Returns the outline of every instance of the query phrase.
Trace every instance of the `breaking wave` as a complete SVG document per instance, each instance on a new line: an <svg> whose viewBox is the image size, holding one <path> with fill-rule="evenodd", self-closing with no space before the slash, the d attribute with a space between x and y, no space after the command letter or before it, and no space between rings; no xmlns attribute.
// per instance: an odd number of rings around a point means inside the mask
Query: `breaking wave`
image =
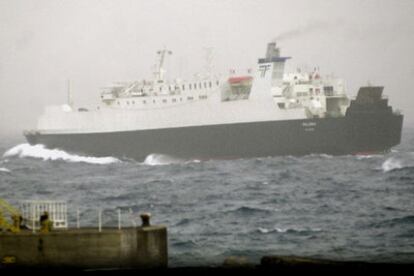
<svg viewBox="0 0 414 276"><path fill-rule="evenodd" d="M288 228L282 228L274 227L273 229L269 229L261 227L260 228L259 226L258 231L263 234L276 233L292 233L305 234L315 232L320 232L323 230L319 228L294 228L296 227Z"/></svg>
<svg viewBox="0 0 414 276"><path fill-rule="evenodd" d="M371 155L358 155L354 156L356 157L356 159L360 160L371 159L380 158L384 156L380 154L373 154Z"/></svg>
<svg viewBox="0 0 414 276"><path fill-rule="evenodd" d="M413 158L409 158L406 156L407 158L403 158L391 157L385 160L382 165L381 167L383 171L383 172L387 172L406 168L410 168L414 167L414 160Z"/></svg>
<svg viewBox="0 0 414 276"><path fill-rule="evenodd" d="M303 156L306 158L314 158L329 159L334 157L333 155L321 153L313 153Z"/></svg>
<svg viewBox="0 0 414 276"><path fill-rule="evenodd" d="M82 156L68 153L62 150L56 149L48 149L43 145L32 145L25 143L24 144L20 144L6 151L3 155L3 157L15 157L24 158L28 157L33 158L42 159L45 161L52 161L61 160L69 162L81 162L93 164L100 164L100 165L113 163L120 162L120 160L116 158L112 157L100 157Z"/></svg>
<svg viewBox="0 0 414 276"><path fill-rule="evenodd" d="M153 166L162 165L166 165L173 164L182 163L185 161L171 156L160 154L149 154L145 159L143 163L145 165Z"/></svg>
<svg viewBox="0 0 414 276"><path fill-rule="evenodd" d="M0 169L0 173L10 173L11 171L9 169L2 167Z"/></svg>
<svg viewBox="0 0 414 276"><path fill-rule="evenodd" d="M201 161L196 159L192 160L187 160L167 155L161 154L151 154L147 156L142 164L145 165L153 166L166 165L174 164L191 163L198 163Z"/></svg>

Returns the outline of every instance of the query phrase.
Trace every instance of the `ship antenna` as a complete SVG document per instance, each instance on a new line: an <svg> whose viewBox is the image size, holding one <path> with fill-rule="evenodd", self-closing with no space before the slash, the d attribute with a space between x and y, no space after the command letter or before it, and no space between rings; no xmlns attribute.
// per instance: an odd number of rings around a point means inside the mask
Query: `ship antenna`
<svg viewBox="0 0 414 276"><path fill-rule="evenodd" d="M204 48L205 54L205 70L206 78L210 78L212 73L213 62L214 56L214 48L212 47L206 47Z"/></svg>
<svg viewBox="0 0 414 276"><path fill-rule="evenodd" d="M71 88L71 81L72 80L68 79L67 84L67 89L68 87L67 94L67 104L71 107L73 107L73 100Z"/></svg>
<svg viewBox="0 0 414 276"><path fill-rule="evenodd" d="M164 66L165 58L166 54L172 55L172 51L168 50L164 47L164 49L162 50L157 51L157 53L159 56L159 62L157 70L155 73L155 78L157 81L158 82L163 82L164 80L164 75L166 71L164 68Z"/></svg>

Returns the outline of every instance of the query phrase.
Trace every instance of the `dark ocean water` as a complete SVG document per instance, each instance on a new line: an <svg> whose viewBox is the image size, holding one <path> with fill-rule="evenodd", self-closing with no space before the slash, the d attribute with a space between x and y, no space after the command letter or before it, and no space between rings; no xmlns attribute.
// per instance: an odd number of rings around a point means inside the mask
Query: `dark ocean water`
<svg viewBox="0 0 414 276"><path fill-rule="evenodd" d="M270 254L299 255L347 260L414 262L414 129L403 129L403 143L385 155L335 157L326 155L311 155L303 157L276 157L218 161L182 161L162 155L150 155L144 163L106 158L81 157L57 150L51 151L38 146L28 146L22 137L2 137L0 144L0 156L5 153L0 160L0 197L18 205L19 200L37 199L64 200L68 203L71 226L76 227L76 209L81 211L81 226L97 226L97 211L102 208L105 226L117 226L117 209L121 207L124 227L139 223L139 212L151 212L153 224L163 224L168 225L170 266L221 264L226 256L246 256L253 262L258 262L261 256Z"/></svg>

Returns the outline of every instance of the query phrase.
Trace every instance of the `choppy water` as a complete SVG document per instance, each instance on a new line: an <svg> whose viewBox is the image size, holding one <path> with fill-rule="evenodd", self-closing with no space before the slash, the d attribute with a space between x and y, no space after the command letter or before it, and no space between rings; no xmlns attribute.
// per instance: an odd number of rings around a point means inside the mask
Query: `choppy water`
<svg viewBox="0 0 414 276"><path fill-rule="evenodd" d="M342 260L361 260L414 262L414 129L404 129L402 143L387 155L359 156L345 156L311 155L303 157L283 157L246 159L226 161L182 161L166 156L150 155L144 163L121 160L112 157L102 158L72 155L63 151L46 149L40 145L32 146L25 144L22 137L3 138L0 143L0 177L0 197L17 204L19 200L32 199L66 200L69 206L71 226L76 226L75 215L78 207L81 212L81 225L97 226L97 209L103 208L105 226L117 225L117 209L122 208L124 226L139 223L138 214L145 211L153 214L152 222L169 226L169 250L171 266L220 264L226 256L247 256L253 262L258 262L261 256L268 254L290 254L332 258Z"/></svg>

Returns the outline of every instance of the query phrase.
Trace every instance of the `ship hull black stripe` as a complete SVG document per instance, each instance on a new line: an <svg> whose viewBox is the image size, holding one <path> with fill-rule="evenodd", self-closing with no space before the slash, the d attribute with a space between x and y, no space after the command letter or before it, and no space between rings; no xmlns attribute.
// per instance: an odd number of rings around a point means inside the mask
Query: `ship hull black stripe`
<svg viewBox="0 0 414 276"><path fill-rule="evenodd" d="M171 155L176 157L201 159L216 158L236 158L270 156L287 155L325 154L338 155L371 152L383 152L400 143L403 116L394 114L368 114L356 116L348 116L340 118L330 118L244 123L148 130L100 133L62 134L24 134L31 144L43 144L50 148L59 148L70 152L96 156L113 156L123 158L131 158L141 161L150 154L154 153Z"/></svg>

